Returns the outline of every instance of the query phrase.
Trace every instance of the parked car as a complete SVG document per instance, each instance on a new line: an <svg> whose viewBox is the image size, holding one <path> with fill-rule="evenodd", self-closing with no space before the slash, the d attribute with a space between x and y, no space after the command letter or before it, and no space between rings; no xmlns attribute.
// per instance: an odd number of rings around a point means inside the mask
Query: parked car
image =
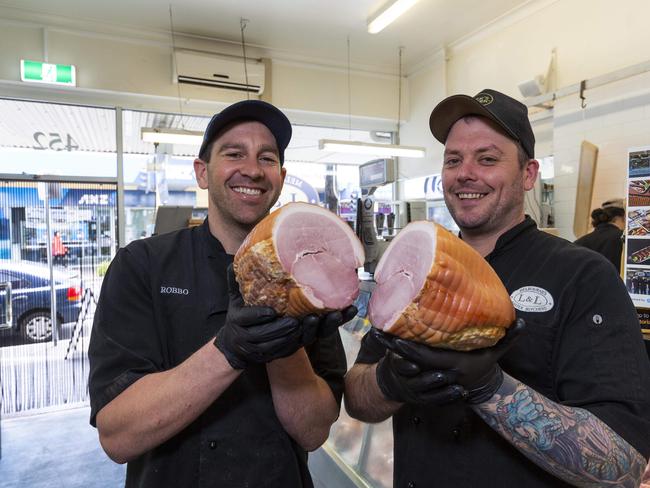
<svg viewBox="0 0 650 488"><path fill-rule="evenodd" d="M35 343L50 340L52 333L50 279L50 272L47 265L25 261L0 260L0 329L10 330L21 334L26 341ZM83 288L78 273L63 268L55 267L53 272L56 294L56 303L57 327L64 323L76 321L81 308ZM8 308L7 292L8 284L10 284L11 301ZM8 320L8 311L11 317L11 321Z"/></svg>

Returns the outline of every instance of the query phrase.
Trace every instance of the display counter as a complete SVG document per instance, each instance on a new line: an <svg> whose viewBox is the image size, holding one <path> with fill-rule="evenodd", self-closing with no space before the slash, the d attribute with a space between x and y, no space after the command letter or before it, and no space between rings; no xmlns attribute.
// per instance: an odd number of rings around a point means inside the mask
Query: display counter
<svg viewBox="0 0 650 488"><path fill-rule="evenodd" d="M342 405L340 416L331 429L329 437L325 444L318 452L311 455L310 467L317 478L326 479L328 488L366 487L387 488L392 487L393 464L393 436L391 418L379 424L367 424L349 417ZM359 310L359 315L340 329L341 336L346 354L348 369L353 365L360 347L360 341L371 325L366 318L367 305L374 283L362 280L360 296L355 304Z"/></svg>

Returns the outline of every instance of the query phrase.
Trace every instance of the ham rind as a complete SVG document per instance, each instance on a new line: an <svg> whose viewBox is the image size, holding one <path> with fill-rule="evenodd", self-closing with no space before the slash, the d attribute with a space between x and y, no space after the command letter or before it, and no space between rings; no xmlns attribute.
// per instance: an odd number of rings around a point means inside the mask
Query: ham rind
<svg viewBox="0 0 650 488"><path fill-rule="evenodd" d="M250 305L261 305L273 307L278 313L299 317L309 314L342 309L352 304L359 293L359 283L356 271L364 262L363 247L349 226L335 214L318 206L304 203L290 203L273 212L259 223L247 237L236 254L234 262L235 273L245 302Z"/></svg>
<svg viewBox="0 0 650 488"><path fill-rule="evenodd" d="M375 272L376 285L369 304L369 319L373 326L402 338L425 343L432 346L461 350L468 350L492 346L505 334L505 329L511 325L516 316L508 292L492 268L474 249L442 227L432 222L422 221L409 224L401 231L389 246L379 262Z"/></svg>

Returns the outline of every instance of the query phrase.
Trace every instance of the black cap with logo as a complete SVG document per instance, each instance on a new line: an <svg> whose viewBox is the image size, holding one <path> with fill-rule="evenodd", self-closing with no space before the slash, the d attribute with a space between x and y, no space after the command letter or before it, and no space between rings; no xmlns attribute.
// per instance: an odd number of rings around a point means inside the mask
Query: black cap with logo
<svg viewBox="0 0 650 488"><path fill-rule="evenodd" d="M440 102L432 111L429 122L431 132L437 140L444 144L451 128L455 122L467 115L477 115L485 117L491 120L501 127L511 138L520 143L529 158L534 159L534 151L535 139L528 116L528 109L524 104L500 92L489 89L484 89L474 97L466 95L453 95Z"/></svg>
<svg viewBox="0 0 650 488"><path fill-rule="evenodd" d="M256 121L266 126L275 138L279 153L280 163L284 164L284 152L290 141L292 133L291 123L283 112L269 103L259 100L244 100L231 105L212 117L205 131L203 141L199 153L199 158L207 162L210 155L206 154L208 147L217 137L223 129L235 122Z"/></svg>

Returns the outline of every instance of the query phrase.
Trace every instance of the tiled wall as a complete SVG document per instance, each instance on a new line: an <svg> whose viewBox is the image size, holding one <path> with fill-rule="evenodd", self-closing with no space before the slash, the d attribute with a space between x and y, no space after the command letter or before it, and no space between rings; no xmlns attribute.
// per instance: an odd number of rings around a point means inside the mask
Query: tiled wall
<svg viewBox="0 0 650 488"><path fill-rule="evenodd" d="M650 145L650 72L620 81L614 82L598 88L586 91L586 108L581 108L581 101L577 94L557 100L553 112L553 148L555 171L555 221L562 237L573 240L573 222L581 142L585 140L597 145L599 149L593 196L590 208L594 208L607 199L617 197L626 197L627 153L629 148Z"/></svg>

